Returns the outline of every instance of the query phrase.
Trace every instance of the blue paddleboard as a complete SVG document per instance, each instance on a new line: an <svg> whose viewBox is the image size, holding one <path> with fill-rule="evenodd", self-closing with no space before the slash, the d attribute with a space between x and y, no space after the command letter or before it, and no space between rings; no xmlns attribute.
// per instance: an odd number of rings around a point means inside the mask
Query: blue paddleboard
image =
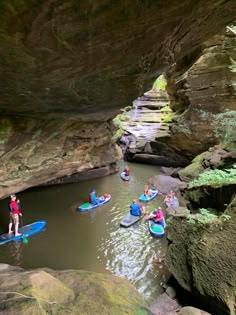
<svg viewBox="0 0 236 315"><path fill-rule="evenodd" d="M166 223L164 217L162 221L163 222L157 223L155 223L151 218L148 223L149 224L149 228L150 234L156 237L163 237L165 235L165 231Z"/></svg>
<svg viewBox="0 0 236 315"><path fill-rule="evenodd" d="M158 190L156 189L152 189L152 193L151 196L147 196L144 194L143 194L139 197L139 201L147 202L153 199L157 196L158 192Z"/></svg>
<svg viewBox="0 0 236 315"><path fill-rule="evenodd" d="M87 211L101 206L105 204L111 200L111 195L107 195L109 196L106 198L104 198L104 196L98 198L99 203L95 205L91 204L92 203L87 202L78 207L77 208L78 211Z"/></svg>
<svg viewBox="0 0 236 315"><path fill-rule="evenodd" d="M19 228L19 233L21 233L21 235L15 236L14 233L7 233L0 235L0 245L13 241L22 241L23 238L28 238L28 237L37 233L41 231L45 227L46 223L45 219L41 221L38 221L28 225Z"/></svg>

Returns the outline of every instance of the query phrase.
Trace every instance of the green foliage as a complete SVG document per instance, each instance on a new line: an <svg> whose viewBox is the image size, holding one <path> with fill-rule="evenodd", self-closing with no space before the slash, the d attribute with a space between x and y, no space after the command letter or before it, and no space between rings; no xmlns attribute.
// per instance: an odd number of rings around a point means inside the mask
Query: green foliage
<svg viewBox="0 0 236 315"><path fill-rule="evenodd" d="M161 112L164 114L162 118L163 120L163 122L168 123L170 123L172 121L173 117L173 112L169 106L168 105L166 106L162 108L161 107Z"/></svg>
<svg viewBox="0 0 236 315"><path fill-rule="evenodd" d="M113 143L115 143L121 138L124 133L124 128L123 130L122 124L120 118L123 114L119 114L121 115L117 115L113 120L113 123L116 128L115 134L113 135L112 139L111 139Z"/></svg>
<svg viewBox="0 0 236 315"><path fill-rule="evenodd" d="M115 127L122 128L122 124L119 118L119 115L117 116L113 119L113 123Z"/></svg>
<svg viewBox="0 0 236 315"><path fill-rule="evenodd" d="M118 115L118 119L121 121L125 121L129 120L129 117L127 113L125 112L123 113Z"/></svg>
<svg viewBox="0 0 236 315"><path fill-rule="evenodd" d="M218 217L218 216L212 213L207 209L203 208L201 208L200 210L199 208L199 213L195 214L189 214L187 217L187 221L192 224L198 224L207 225L213 223L217 224L215 225L220 225L225 222L231 219L231 216L223 214L222 215Z"/></svg>
<svg viewBox="0 0 236 315"><path fill-rule="evenodd" d="M122 128L118 128L120 129L117 129L111 140L112 140L113 143L115 143L121 138L124 133L124 130Z"/></svg>
<svg viewBox="0 0 236 315"><path fill-rule="evenodd" d="M173 112L171 108L170 109L169 105L165 105L167 106L162 107L160 111L166 113L172 113Z"/></svg>
<svg viewBox="0 0 236 315"><path fill-rule="evenodd" d="M202 186L211 186L216 187L224 185L232 184L236 184L236 171L235 167L230 169L221 170L215 169L217 170L211 170L200 174L198 178L193 180L188 184L188 188L190 188Z"/></svg>
<svg viewBox="0 0 236 315"><path fill-rule="evenodd" d="M160 75L156 80L153 85L153 89L154 88L162 90L166 90L166 84L167 84L165 79L163 75Z"/></svg>
<svg viewBox="0 0 236 315"><path fill-rule="evenodd" d="M212 223L215 219L218 219L217 215L216 215L212 213L208 210L204 208L199 209L200 212L196 214L190 214L187 216L187 220L189 223L196 224L196 223L201 224L208 224Z"/></svg>
<svg viewBox="0 0 236 315"><path fill-rule="evenodd" d="M172 121L173 117L173 113L167 113L163 118L163 122L166 123L170 123Z"/></svg>

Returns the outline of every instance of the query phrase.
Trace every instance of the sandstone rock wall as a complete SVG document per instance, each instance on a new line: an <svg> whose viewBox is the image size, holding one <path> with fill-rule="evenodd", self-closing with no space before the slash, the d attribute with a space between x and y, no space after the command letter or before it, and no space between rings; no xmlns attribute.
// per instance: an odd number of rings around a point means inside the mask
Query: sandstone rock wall
<svg viewBox="0 0 236 315"><path fill-rule="evenodd" d="M7 0L0 3L1 18L0 23L1 32L0 37L1 44L0 55L0 135L1 139L0 174L0 197L33 186L55 180L59 177L107 165L112 165L116 158L115 147L111 144L107 121L115 116L119 109L130 104L136 98L148 90L158 75L182 58L191 58L193 52L199 49L203 42L218 32L235 18L236 3L234 0L213 2L209 0L191 1L135 1L131 0L114 2L107 0L97 1L53 0L42 0L21 1ZM192 144L190 131L185 137L185 144L181 148L188 153ZM95 122L86 127L92 130L84 132L84 126L81 121ZM187 119L195 120L195 116L191 115ZM197 145L197 152L201 146Z"/></svg>
<svg viewBox="0 0 236 315"><path fill-rule="evenodd" d="M65 0L21 1L7 0L0 3L1 17L0 26L1 30L0 73L1 86L0 95L0 113L34 117L41 117L46 114L48 119L60 117L75 117L91 121L95 120L114 117L118 109L128 105L138 96L149 89L152 83L164 68L172 64L195 49L203 42L219 31L235 18L236 5L234 0L213 2L209 0L200 0L196 2L185 0L180 2L176 0L167 1L135 1L131 0L114 2L107 0L92 1L82 0Z"/></svg>
<svg viewBox="0 0 236 315"><path fill-rule="evenodd" d="M236 37L228 33L225 36L223 32L221 35L216 35L210 40L204 43L202 47L180 61L167 72L167 89L170 99L170 105L177 114L171 129L172 134L168 141L169 145L174 145L183 151L183 153L192 157L206 150L214 144L221 142L224 147L236 151L236 128L235 124L236 116L236 98L235 73L231 70L232 60L236 60Z"/></svg>
<svg viewBox="0 0 236 315"><path fill-rule="evenodd" d="M61 178L66 176L65 181L73 174L81 173L85 174L89 169L97 169L98 175L91 173L79 179L87 179L116 172L116 167L117 153L115 145L111 143L113 126L108 122L101 123L97 122L93 123L86 123L69 120L40 120L21 118L0 118L0 157L1 161L0 172L0 198L8 195L13 192L17 192L26 188L46 183ZM64 182L63 178L60 182Z"/></svg>

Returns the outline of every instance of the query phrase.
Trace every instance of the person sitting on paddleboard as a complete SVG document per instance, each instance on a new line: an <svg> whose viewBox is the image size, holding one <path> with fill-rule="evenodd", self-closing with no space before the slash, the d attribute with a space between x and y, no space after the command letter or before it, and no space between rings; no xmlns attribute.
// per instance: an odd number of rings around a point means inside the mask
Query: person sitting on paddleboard
<svg viewBox="0 0 236 315"><path fill-rule="evenodd" d="M147 185L145 185L144 190L144 195L148 197L150 197L152 194L152 190L148 188L150 187Z"/></svg>
<svg viewBox="0 0 236 315"><path fill-rule="evenodd" d="M142 204L138 204L137 201L138 200L133 200L133 202L130 206L130 214L134 216L142 216L140 215L145 214L144 207L143 208Z"/></svg>
<svg viewBox="0 0 236 315"><path fill-rule="evenodd" d="M156 223L162 223L163 221L164 215L161 207L158 207L158 209L154 210L153 213L146 217L146 219L151 219Z"/></svg>
<svg viewBox="0 0 236 315"><path fill-rule="evenodd" d="M123 172L124 172L124 175L128 177L130 174L130 168L129 170L128 166L126 166Z"/></svg>
<svg viewBox="0 0 236 315"><path fill-rule="evenodd" d="M96 191L94 188L89 195L89 203L94 204L92 205L96 205L100 202L99 201L96 195Z"/></svg>
<svg viewBox="0 0 236 315"><path fill-rule="evenodd" d="M18 233L19 223L19 215L22 216L22 214L20 211L20 203L19 198L17 201L16 195L11 195L11 200L9 204L10 216L9 230L8 234L13 233L12 228L13 223L15 226L15 236L21 235L22 234Z"/></svg>

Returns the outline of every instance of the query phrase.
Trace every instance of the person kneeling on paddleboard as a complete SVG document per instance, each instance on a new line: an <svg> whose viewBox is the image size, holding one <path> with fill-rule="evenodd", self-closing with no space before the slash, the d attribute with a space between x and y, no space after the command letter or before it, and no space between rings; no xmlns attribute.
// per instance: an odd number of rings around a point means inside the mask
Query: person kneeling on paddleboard
<svg viewBox="0 0 236 315"><path fill-rule="evenodd" d="M17 201L16 195L11 195L11 200L9 204L10 216L9 230L8 234L13 233L12 228L13 223L15 226L15 236L21 235L22 234L18 233L19 223L19 215L22 216L22 214L20 211L20 203L19 198Z"/></svg>
<svg viewBox="0 0 236 315"><path fill-rule="evenodd" d="M127 178L130 174L130 168L129 170L128 166L126 166L123 172L124 172L124 174Z"/></svg>
<svg viewBox="0 0 236 315"><path fill-rule="evenodd" d="M153 211L154 212L145 218L147 219L151 219L156 223L160 223L160 225L163 221L164 215L161 207L158 207L157 209Z"/></svg>

